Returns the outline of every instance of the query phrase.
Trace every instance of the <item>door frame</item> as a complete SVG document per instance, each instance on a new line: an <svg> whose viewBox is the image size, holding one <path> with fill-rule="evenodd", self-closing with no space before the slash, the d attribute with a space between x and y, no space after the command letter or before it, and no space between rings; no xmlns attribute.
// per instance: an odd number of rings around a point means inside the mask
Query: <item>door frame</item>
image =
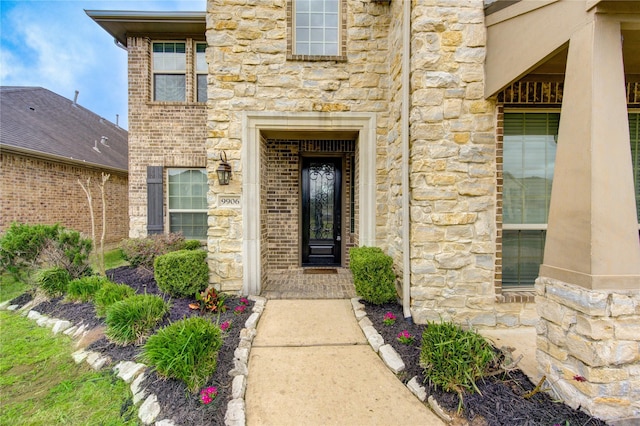
<svg viewBox="0 0 640 426"><path fill-rule="evenodd" d="M298 221L299 237L300 244L299 249L299 265L302 267L320 267L327 266L340 267L344 265L344 258L345 240L344 236L345 224L344 206L345 202L345 180L343 175L345 167L345 157L344 153L321 152L317 153L302 153L300 156L299 165L300 169L299 176L299 217ZM304 236L305 231L303 225L305 224L303 203L304 205L303 176L304 164L310 159L319 159L326 160L333 159L340 169L340 179L337 197L339 197L340 208L339 229L340 240L336 240L334 230L334 241L338 248L339 252L337 261L330 264L312 264L304 262L305 239Z"/></svg>
<svg viewBox="0 0 640 426"><path fill-rule="evenodd" d="M357 220L359 245L372 246L376 244L376 152L377 132L376 113L366 112L345 112L335 113L313 112L298 112L288 113L268 111L243 111L242 116L242 144L240 150L241 173L233 178L240 180L240 184L226 189L231 193L241 195L242 247L241 251L242 279L242 295L260 295L264 276L261 254L261 239L262 235L260 191L261 187L261 143L264 133L282 131L354 131L358 132L357 146L358 204L360 213ZM221 254L210 251L209 260L215 262ZM218 164L210 161L207 169L211 171ZM217 184L212 189L216 193Z"/></svg>

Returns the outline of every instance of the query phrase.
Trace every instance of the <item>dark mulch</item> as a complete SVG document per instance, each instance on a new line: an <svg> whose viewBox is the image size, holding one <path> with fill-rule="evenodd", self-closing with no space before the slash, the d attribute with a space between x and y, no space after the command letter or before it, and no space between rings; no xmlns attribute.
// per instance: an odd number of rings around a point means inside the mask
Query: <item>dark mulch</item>
<svg viewBox="0 0 640 426"><path fill-rule="evenodd" d="M504 426L565 425L567 420L569 425L598 426L606 425L606 423L554 400L546 393L538 393L527 400L522 396L536 387L520 369L511 372L486 379L477 383L481 394L465 394L463 398L463 410L461 415L474 425ZM386 343L391 344L401 357L406 365L406 370L400 374L400 379L405 383L415 376L427 389L427 393L435 398L443 409L455 416L459 403L458 394L445 392L427 383L419 362L421 337L426 325L417 325L403 319L402 307L395 303L375 305L363 301L367 315ZM415 337L413 345L405 345L399 342L396 337L404 329ZM386 312L392 312L397 319L394 325L384 325L383 319Z"/></svg>
<svg viewBox="0 0 640 426"><path fill-rule="evenodd" d="M209 315L212 321L221 323L228 320L232 322L231 330L226 334L222 348L219 353L216 372L205 386L216 386L218 390L218 397L208 405L201 403L199 394L190 394L183 383L174 379L166 379L159 376L154 372L148 373L143 386L156 395L161 408L158 420L168 418L173 420L176 425L223 425L227 405L231 398L231 387L232 377L227 374L234 366L234 352L239 343L239 333L250 314L253 303L252 301L243 314L234 315L234 308L239 305L239 298L228 298L226 304L229 309L219 317ZM133 268L125 266L107 271L107 275L112 281L129 285L139 294L156 294L171 302L170 313L158 327L161 327L186 317L201 315L199 311L190 309L188 305L193 299L170 298L161 292L157 286L151 271L141 268ZM55 318L66 319L77 325L84 324L91 328L104 325L104 320L97 317L92 303L66 303L60 297L42 303L32 309ZM136 361L141 351L141 346L132 345L120 346L113 344L103 337L86 348L107 355L112 359L113 365L122 360ZM22 304L27 302L18 303L14 299L13 303Z"/></svg>

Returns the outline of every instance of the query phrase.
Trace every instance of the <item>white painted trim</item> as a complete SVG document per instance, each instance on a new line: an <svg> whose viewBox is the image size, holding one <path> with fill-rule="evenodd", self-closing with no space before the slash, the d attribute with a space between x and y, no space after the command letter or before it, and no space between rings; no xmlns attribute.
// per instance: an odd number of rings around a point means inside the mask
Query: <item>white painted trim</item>
<svg viewBox="0 0 640 426"><path fill-rule="evenodd" d="M243 112L242 123L243 127L242 142L242 213L243 241L242 248L243 270L243 294L260 294L261 289L260 222L260 139L262 131L290 131L294 132L317 131L357 131L359 150L359 239L361 245L374 246L376 242L375 229L376 207L376 115L372 113L321 113L247 112Z"/></svg>

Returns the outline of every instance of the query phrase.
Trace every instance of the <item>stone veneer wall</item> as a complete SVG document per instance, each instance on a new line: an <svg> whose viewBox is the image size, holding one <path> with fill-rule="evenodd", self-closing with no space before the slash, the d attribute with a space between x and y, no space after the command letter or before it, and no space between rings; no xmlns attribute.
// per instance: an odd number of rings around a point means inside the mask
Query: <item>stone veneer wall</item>
<svg viewBox="0 0 640 426"><path fill-rule="evenodd" d="M142 37L128 37L129 101L129 238L143 237L147 235L147 166L158 166L184 168L206 166L206 105L194 101L182 102L152 102L152 93L151 44L154 40ZM187 99L195 99L195 83L193 74L187 72L186 87ZM187 69L193 66L193 39L186 39L187 47ZM167 208L165 195L164 217L165 230L168 230ZM166 187L166 172L164 178Z"/></svg>
<svg viewBox="0 0 640 426"><path fill-rule="evenodd" d="M91 237L91 220L87 197L77 181L80 180L86 186L87 178L91 178L91 190L93 197L93 206L95 218L96 236L98 243L102 232L102 206L100 189L97 184L102 181L101 170L4 152L0 156L0 232L4 232L13 221L32 224L53 224L58 223L68 228L82 232L86 237ZM118 242L127 237L127 174L105 172L111 175L105 186L105 192L107 207L107 225L105 242Z"/></svg>
<svg viewBox="0 0 640 426"><path fill-rule="evenodd" d="M495 102L483 98L484 61L486 49L486 33L482 0L462 1L414 1L412 32L412 46L415 52L412 56L411 165L411 225L412 263L411 309L416 323L442 319L482 326L508 325L500 321L506 314L511 321L515 318L511 306L497 306L494 285L494 274L496 226L496 167ZM530 315L520 311L515 314L518 322L521 314Z"/></svg>
<svg viewBox="0 0 640 426"><path fill-rule="evenodd" d="M537 357L540 373L546 375L547 381L563 400L574 407L580 406L595 416L605 420L631 418L640 419L640 291L595 291L541 276L536 283L536 304L540 319L537 329Z"/></svg>
<svg viewBox="0 0 640 426"><path fill-rule="evenodd" d="M388 47L389 5L351 0L347 0L347 60L309 61L287 60L287 0L276 0L245 3L232 0L209 0L207 4L207 61L209 65L209 106L207 148L209 159L207 166L210 174L217 168L216 158L221 149L226 151L234 171L233 183L223 189L214 184L210 189L213 193L242 194L243 172L241 167L242 133L242 118L245 111L257 112L262 111L289 114L315 112L322 113L371 112L378 114L377 124L378 153L382 166L386 154L387 118L389 114L388 95ZM214 245L209 243L211 257L218 266L233 272L226 276L214 274L213 281L226 291L236 291L242 289L242 234L233 231L242 228L242 214L229 216L227 211L212 204L210 224L216 225L223 217L231 222L226 232L220 227L219 241L235 245L235 251L224 252ZM378 223L381 243L386 240L386 223ZM378 204L383 205L386 201L386 192L378 190Z"/></svg>

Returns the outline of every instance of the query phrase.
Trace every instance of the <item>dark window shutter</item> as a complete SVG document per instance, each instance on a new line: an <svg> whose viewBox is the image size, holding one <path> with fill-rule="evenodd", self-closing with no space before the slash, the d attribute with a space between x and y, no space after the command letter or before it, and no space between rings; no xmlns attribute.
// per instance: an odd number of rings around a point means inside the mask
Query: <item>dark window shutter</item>
<svg viewBox="0 0 640 426"><path fill-rule="evenodd" d="M160 234L164 232L163 219L163 166L147 166L147 234Z"/></svg>

